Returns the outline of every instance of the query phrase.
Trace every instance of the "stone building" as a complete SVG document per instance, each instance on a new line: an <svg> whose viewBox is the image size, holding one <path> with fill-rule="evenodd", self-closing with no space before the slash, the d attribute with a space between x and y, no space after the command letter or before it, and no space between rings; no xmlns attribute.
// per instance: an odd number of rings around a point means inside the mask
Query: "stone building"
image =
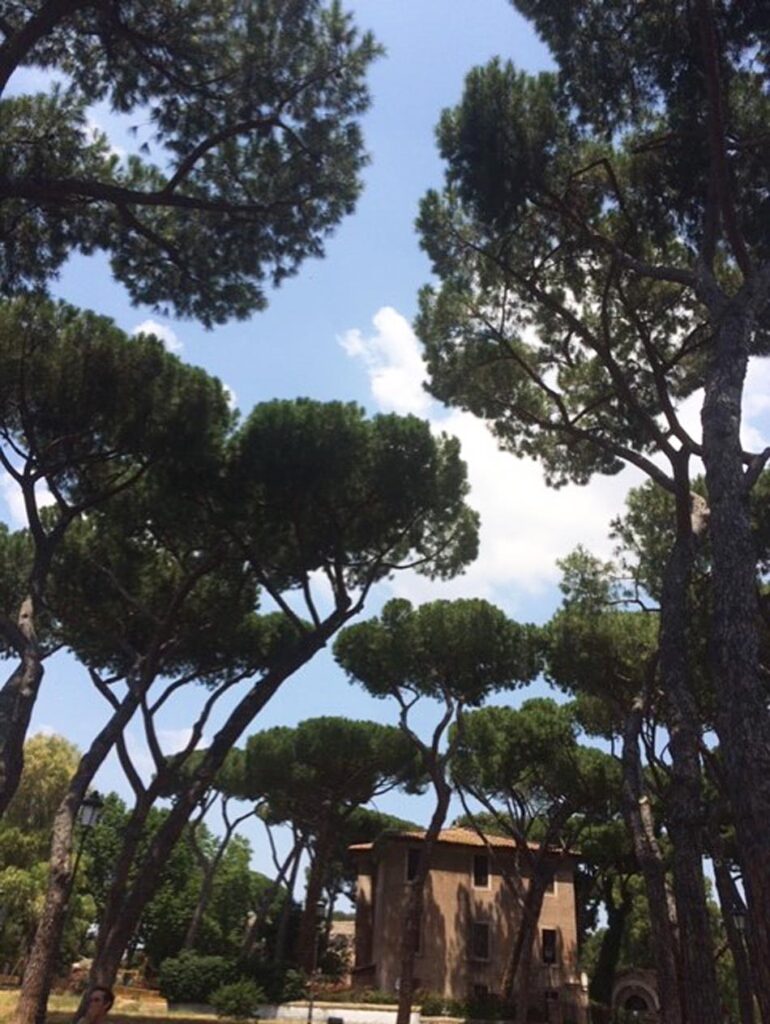
<svg viewBox="0 0 770 1024"><path fill-rule="evenodd" d="M525 888L529 882L513 840L489 836L486 845L473 830L453 828L442 831L435 848L424 892L424 905L415 970L418 989L463 1000L501 994L503 976L521 914L520 901L506 876L515 872ZM400 948L407 885L416 871L423 832L388 833L375 843L352 846L358 867L355 945L354 986L397 992ZM577 967L577 934L574 877L576 858L572 853L554 851L546 856L552 879L544 897L535 946L531 982L531 1006L543 1019L579 1023L586 1020L587 995Z"/></svg>

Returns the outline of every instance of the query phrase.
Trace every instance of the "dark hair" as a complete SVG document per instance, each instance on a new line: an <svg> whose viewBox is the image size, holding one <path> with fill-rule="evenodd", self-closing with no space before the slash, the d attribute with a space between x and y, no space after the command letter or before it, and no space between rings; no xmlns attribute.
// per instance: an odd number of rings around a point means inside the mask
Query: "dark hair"
<svg viewBox="0 0 770 1024"><path fill-rule="evenodd" d="M97 992L102 992L105 997L105 1002L108 1010L112 1007L115 997L113 992L109 987L98 985L92 988L90 994Z"/></svg>

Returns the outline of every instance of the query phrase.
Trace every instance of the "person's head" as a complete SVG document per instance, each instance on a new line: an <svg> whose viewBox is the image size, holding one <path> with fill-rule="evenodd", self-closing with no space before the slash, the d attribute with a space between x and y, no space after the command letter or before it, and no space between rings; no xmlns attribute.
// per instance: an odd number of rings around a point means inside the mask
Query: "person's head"
<svg viewBox="0 0 770 1024"><path fill-rule="evenodd" d="M104 1017L112 1006L114 1001L114 994L111 989L105 986L95 986L90 992L88 997L85 1016L88 1021L96 1020Z"/></svg>

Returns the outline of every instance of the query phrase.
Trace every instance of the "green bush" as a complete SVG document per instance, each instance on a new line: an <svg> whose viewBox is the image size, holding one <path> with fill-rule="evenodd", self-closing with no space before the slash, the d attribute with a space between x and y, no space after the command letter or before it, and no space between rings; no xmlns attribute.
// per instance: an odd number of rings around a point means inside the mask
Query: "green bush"
<svg viewBox="0 0 770 1024"><path fill-rule="evenodd" d="M254 981L257 986L263 990L267 1002L277 1004L297 999L304 999L307 993L307 980L304 973L283 963L254 958L248 962L242 974Z"/></svg>
<svg viewBox="0 0 770 1024"><path fill-rule="evenodd" d="M204 956L191 952L185 952L174 958L168 958L161 963L158 979L158 987L161 994L171 1003L198 1003L207 1002L211 994L223 985L235 980L236 972L232 962L221 956Z"/></svg>
<svg viewBox="0 0 770 1024"><path fill-rule="evenodd" d="M259 1007L266 1002L265 992L254 982L246 979L242 979L219 987L210 997L210 1001L219 1016L242 1020L257 1017Z"/></svg>
<svg viewBox="0 0 770 1024"><path fill-rule="evenodd" d="M426 1016L441 1016L461 1018L469 1017L468 1004L462 1001L450 998L438 993L426 993L421 998L421 1013Z"/></svg>

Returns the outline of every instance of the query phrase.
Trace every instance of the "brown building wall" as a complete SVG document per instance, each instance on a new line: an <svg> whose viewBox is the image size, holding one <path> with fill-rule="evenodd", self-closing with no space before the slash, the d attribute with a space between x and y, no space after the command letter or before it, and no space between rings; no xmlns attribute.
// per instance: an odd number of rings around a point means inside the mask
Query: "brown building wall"
<svg viewBox="0 0 770 1024"><path fill-rule="evenodd" d="M425 891L420 948L414 969L421 989L460 999L471 997L481 985L489 993L500 993L506 958L511 950L520 915L518 900L501 874L501 864L512 870L517 860L514 850L500 849L489 860L488 886L476 887L473 883L473 855L485 853L484 848L442 842L436 847ZM357 919L356 964L361 968L371 965L368 971L359 972L359 982L394 992L397 987L409 841L393 839L378 846L371 857L362 858ZM572 857L555 855L553 861L555 876L554 892L545 894L539 929L553 929L557 936L557 964L550 966L543 965L540 938L535 951L533 983L538 990L558 990L577 981L577 942ZM488 924L488 959L474 956L471 939L473 922Z"/></svg>

